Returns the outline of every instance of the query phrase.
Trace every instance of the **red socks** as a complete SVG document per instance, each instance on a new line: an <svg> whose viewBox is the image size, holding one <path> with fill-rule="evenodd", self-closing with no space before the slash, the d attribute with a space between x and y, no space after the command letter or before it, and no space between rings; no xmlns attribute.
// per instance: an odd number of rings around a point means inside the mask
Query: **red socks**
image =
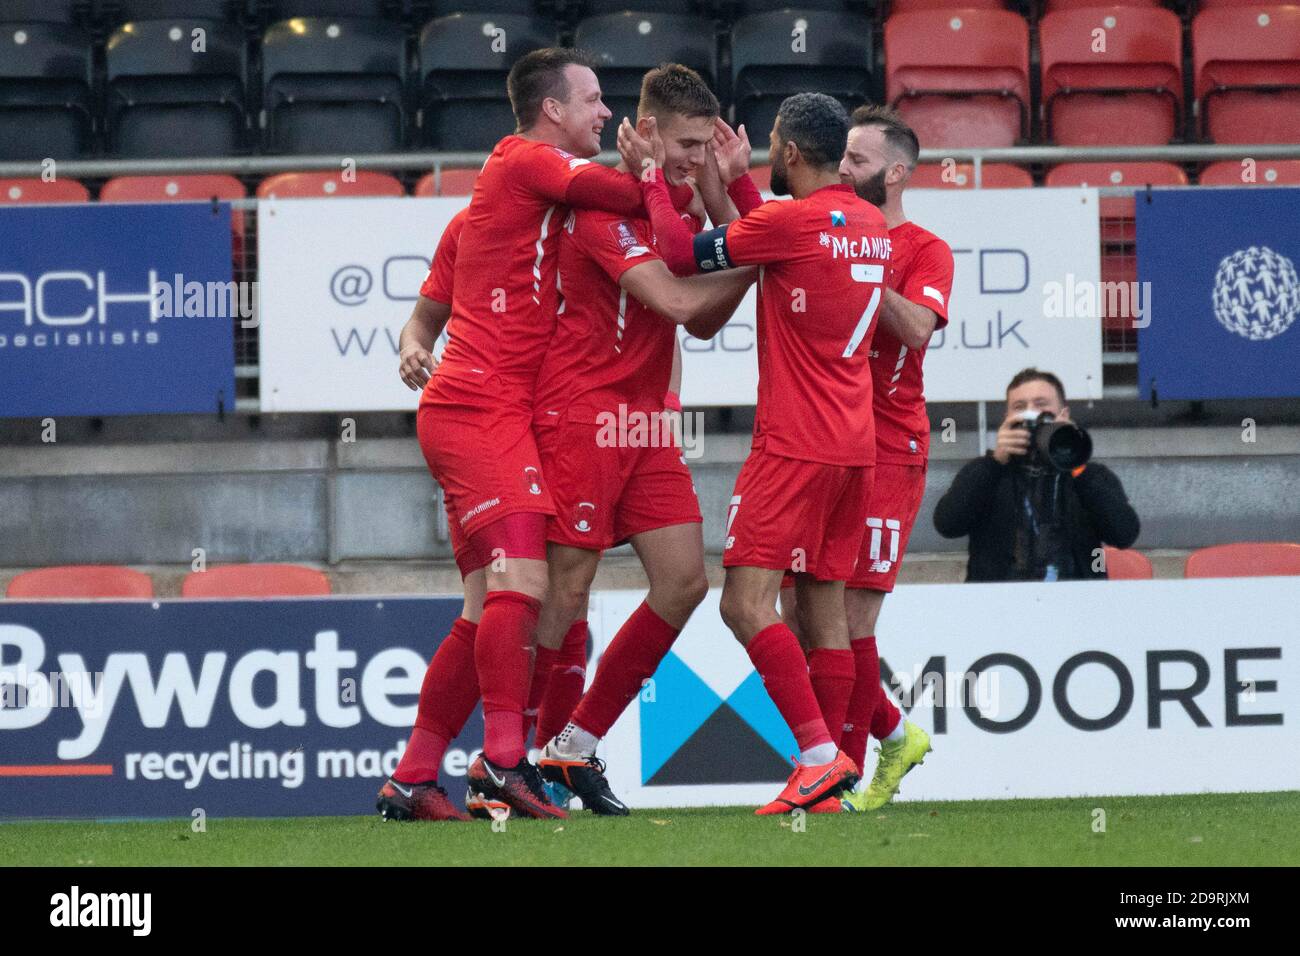
<svg viewBox="0 0 1300 956"><path fill-rule="evenodd" d="M760 631L749 643L746 651L763 681L766 690L793 733L802 752L822 744L832 742L810 681L807 662L794 633L784 623L775 623Z"/></svg>
<svg viewBox="0 0 1300 956"><path fill-rule="evenodd" d="M856 681L855 656L852 650L844 649L814 648L808 656L809 674L812 687L828 730L835 745L840 746L846 723L851 697L854 693Z"/></svg>
<svg viewBox="0 0 1300 956"><path fill-rule="evenodd" d="M523 713L528 699L532 668L532 645L541 605L538 600L522 593L510 591L494 591L487 594L475 644L475 659L484 712L484 753L490 762L503 767L514 767L525 757L523 738Z"/></svg>
<svg viewBox="0 0 1300 956"><path fill-rule="evenodd" d="M845 753L861 767L865 759L873 714L878 708L878 700L884 695L880 684L879 661L875 636L852 639L851 646L855 665L856 681L846 715L846 727L841 746Z"/></svg>
<svg viewBox="0 0 1300 956"><path fill-rule="evenodd" d="M566 633L561 647L554 661L545 694L540 700L534 745L540 748L561 732L570 719L583 693L586 681L588 627L585 619L574 623Z"/></svg>
<svg viewBox="0 0 1300 956"><path fill-rule="evenodd" d="M643 681L653 674L678 635L679 630L667 624L644 601L622 626L603 655L594 681L579 703L570 720L575 724L598 738L604 737L632 699L640 692Z"/></svg>
<svg viewBox="0 0 1300 956"><path fill-rule="evenodd" d="M559 649L548 648L539 643L536 647L528 700L524 713L524 733L523 738L525 750L528 750L529 734L536 722L541 705L546 696L552 674L552 669L560 653Z"/></svg>
<svg viewBox="0 0 1300 956"><path fill-rule="evenodd" d="M421 687L416 720L406 748L393 777L404 783L421 783L437 779L443 756L450 741L458 735L477 703L479 694L474 652L477 625L463 618L458 618L432 658Z"/></svg>

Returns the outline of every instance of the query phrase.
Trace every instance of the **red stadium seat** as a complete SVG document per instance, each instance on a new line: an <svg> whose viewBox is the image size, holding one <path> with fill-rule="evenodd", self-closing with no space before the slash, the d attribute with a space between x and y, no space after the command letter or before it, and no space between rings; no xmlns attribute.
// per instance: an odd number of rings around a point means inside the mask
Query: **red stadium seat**
<svg viewBox="0 0 1300 956"><path fill-rule="evenodd" d="M189 573L182 582L181 595L188 598L287 597L328 595L332 593L328 577L320 571L295 565L271 564L243 564L222 566Z"/></svg>
<svg viewBox="0 0 1300 956"><path fill-rule="evenodd" d="M1072 10L1115 6L1149 8L1162 6L1162 0L1119 0L1118 4L1115 0L1046 0L1043 10L1043 14L1064 10Z"/></svg>
<svg viewBox="0 0 1300 956"><path fill-rule="evenodd" d="M438 178L434 172L427 173L419 180L414 188L412 195L425 197L438 196L471 196L480 170L476 169L445 169L441 171L440 184L436 182Z"/></svg>
<svg viewBox="0 0 1300 956"><path fill-rule="evenodd" d="M1007 9L1012 5L1002 0L892 0L889 4L889 11L891 15L905 12L935 10L951 10L958 7L970 9L1001 10ZM797 7L801 5L797 0L791 0L790 6Z"/></svg>
<svg viewBox="0 0 1300 956"><path fill-rule="evenodd" d="M309 198L359 196L405 196L405 191L400 181L388 174L362 170L357 170L352 181L343 181L340 173L328 172L292 172L273 175L262 181L257 187L257 197L262 199L275 198Z"/></svg>
<svg viewBox="0 0 1300 956"><path fill-rule="evenodd" d="M6 590L7 598L33 598L54 599L77 598L153 598L152 580L148 575L126 567L105 565L75 565L44 568L21 573L12 579Z"/></svg>
<svg viewBox="0 0 1300 956"><path fill-rule="evenodd" d="M1300 575L1300 544L1243 542L1206 547L1195 551L1186 559L1185 578L1239 577L1290 575Z"/></svg>
<svg viewBox="0 0 1300 956"><path fill-rule="evenodd" d="M1153 567L1149 559L1139 551L1127 549L1118 549L1106 546L1104 550L1105 565L1108 578L1112 580L1127 580L1150 579L1154 577Z"/></svg>
<svg viewBox="0 0 1300 956"><path fill-rule="evenodd" d="M770 191L771 166L769 165L751 168L749 175L757 188L762 192Z"/></svg>
<svg viewBox="0 0 1300 956"><path fill-rule="evenodd" d="M1061 145L1159 145L1169 142L1179 131L1182 102L1182 26L1177 14L1162 8L1116 7L1062 10L1047 14L1040 22L1042 112L1049 138Z"/></svg>
<svg viewBox="0 0 1300 956"><path fill-rule="evenodd" d="M923 147L1006 147L1027 134L1030 97L1028 24L1022 17L1006 10L961 9L909 11L891 16L885 23L886 98L915 130Z"/></svg>
<svg viewBox="0 0 1300 956"><path fill-rule="evenodd" d="M1224 7L1200 11L1192 23L1192 42L1195 72L1195 89L1203 135L1218 143L1300 143L1300 6L1262 6Z"/></svg>
<svg viewBox="0 0 1300 956"><path fill-rule="evenodd" d="M975 185L974 165L970 163L955 163L948 167L949 172L945 175L945 164L919 164L913 172L908 185L912 188L974 189ZM1023 168L1008 164L984 163L981 172L981 188L991 189L1028 188L1034 186L1031 174Z"/></svg>
<svg viewBox="0 0 1300 956"><path fill-rule="evenodd" d="M0 178L0 204L70 203L89 201L89 193L85 186L76 180L64 179L56 179L48 182L38 178Z"/></svg>
<svg viewBox="0 0 1300 956"><path fill-rule="evenodd" d="M1088 186L1097 187L1120 186L1188 186L1188 178L1185 172L1175 164L1166 162L1130 162L1126 163L1067 163L1056 166L1049 170L1045 179L1045 185L1051 187L1069 187Z"/></svg>
<svg viewBox="0 0 1300 956"><path fill-rule="evenodd" d="M1248 167L1241 162L1228 160L1211 164L1201 171L1197 181L1202 185L1222 186L1265 185L1300 185L1300 160L1261 160ZM1252 178L1244 178L1249 169Z"/></svg>
<svg viewBox="0 0 1300 956"><path fill-rule="evenodd" d="M246 198L247 192L239 180L231 175L208 175L142 176L123 176L108 180L101 189L99 199L103 202L152 202L183 201L230 200Z"/></svg>

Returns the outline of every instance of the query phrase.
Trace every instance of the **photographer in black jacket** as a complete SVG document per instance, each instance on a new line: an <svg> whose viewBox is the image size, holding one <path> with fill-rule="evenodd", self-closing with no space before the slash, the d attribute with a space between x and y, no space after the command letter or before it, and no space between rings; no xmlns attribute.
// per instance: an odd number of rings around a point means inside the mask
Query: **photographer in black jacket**
<svg viewBox="0 0 1300 956"><path fill-rule="evenodd" d="M1007 388L1007 415L997 434L996 448L964 466L936 507L934 523L941 536L952 538L970 535L967 581L1067 580L1106 577L1101 550L1103 543L1120 549L1131 546L1139 534L1139 520L1114 472L1094 461L1071 469L1070 460L1086 460L1092 447L1087 435L1075 427L1055 428L1063 434L1049 442L1053 422L1070 422L1062 382L1051 373L1028 368L1015 375Z"/></svg>

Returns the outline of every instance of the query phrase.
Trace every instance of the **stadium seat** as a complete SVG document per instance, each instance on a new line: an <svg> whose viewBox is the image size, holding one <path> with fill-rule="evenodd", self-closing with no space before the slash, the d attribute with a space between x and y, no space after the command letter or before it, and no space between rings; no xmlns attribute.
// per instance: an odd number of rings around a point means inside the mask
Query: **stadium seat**
<svg viewBox="0 0 1300 956"><path fill-rule="evenodd" d="M1005 10L1014 5L1003 0L890 0L888 7L891 14L924 10L949 10L957 8L976 9Z"/></svg>
<svg viewBox="0 0 1300 956"><path fill-rule="evenodd" d="M265 149L281 153L376 153L400 150L404 144L406 127L404 96L407 61L404 31L398 24L378 20L342 18L301 18L275 23L266 30L262 45L263 100L265 115Z"/></svg>
<svg viewBox="0 0 1300 956"><path fill-rule="evenodd" d="M1224 186L1267 185L1300 185L1300 160L1257 160L1252 167L1245 167L1242 162L1229 160L1213 163L1205 167L1198 176L1198 181L1201 185ZM1252 175L1245 179L1248 168Z"/></svg>
<svg viewBox="0 0 1300 956"><path fill-rule="evenodd" d="M476 169L442 169L440 178L433 172L426 173L417 183L412 193L415 196L471 196L480 170Z"/></svg>
<svg viewBox="0 0 1300 956"><path fill-rule="evenodd" d="M508 70L521 55L556 43L557 31L553 23L532 17L459 13L429 21L421 31L419 39L421 85L419 103L421 111L420 143L429 148L490 151L502 137L514 131L516 123L505 89Z"/></svg>
<svg viewBox="0 0 1300 956"><path fill-rule="evenodd" d="M25 23L36 22L59 23L67 25L82 24L88 19L91 11L91 0L5 0L0 6L0 20L13 23Z"/></svg>
<svg viewBox="0 0 1300 956"><path fill-rule="evenodd" d="M101 202L148 202L224 200L244 199L248 194L240 181L232 176L221 174L200 174L194 175L159 176L123 176L108 180L101 188L99 198Z"/></svg>
<svg viewBox="0 0 1300 956"><path fill-rule="evenodd" d="M1156 8L1164 6L1162 0L1076 0L1075 0L1045 0L1042 12L1045 15L1052 12L1068 10L1089 9L1114 6L1122 6L1128 8Z"/></svg>
<svg viewBox="0 0 1300 956"><path fill-rule="evenodd" d="M1203 10L1194 19L1192 29L1192 50L1195 70L1195 88L1202 134L1219 143L1300 143L1300 5L1276 6L1226 7Z"/></svg>
<svg viewBox="0 0 1300 956"><path fill-rule="evenodd" d="M246 64L244 36L239 27L213 20L171 19L129 22L113 32L105 45L108 150L112 155L131 158L230 155L244 150L247 125L244 107Z"/></svg>
<svg viewBox="0 0 1300 956"><path fill-rule="evenodd" d="M190 573L182 580L181 597L190 598L291 597L325 596L332 593L328 577L320 571L295 565L275 564L243 564L220 566Z"/></svg>
<svg viewBox="0 0 1300 956"><path fill-rule="evenodd" d="M1191 553L1186 560L1184 575L1188 578L1244 577L1260 576L1300 575L1300 543L1285 543L1242 542L1201 548Z"/></svg>
<svg viewBox="0 0 1300 956"><path fill-rule="evenodd" d="M1103 548L1107 577L1111 580L1127 580L1150 579L1154 577L1153 568L1149 559L1139 551L1128 549L1118 549L1107 546Z"/></svg>
<svg viewBox="0 0 1300 956"><path fill-rule="evenodd" d="M432 0L431 16L440 17L456 13L466 13L500 15L535 16L539 8L539 4L533 0ZM557 6L553 2L549 6Z"/></svg>
<svg viewBox="0 0 1300 956"><path fill-rule="evenodd" d="M1058 165L1049 170L1044 181L1047 187L1072 187L1087 186L1098 187L1121 186L1184 186L1188 184L1188 178L1185 172L1175 164L1166 162L1130 162L1126 163L1067 163Z"/></svg>
<svg viewBox="0 0 1300 956"><path fill-rule="evenodd" d="M269 0L268 15L280 20L299 18L323 17L327 18L344 17L383 19L400 19L402 11L402 0Z"/></svg>
<svg viewBox="0 0 1300 956"><path fill-rule="evenodd" d="M643 74L665 62L681 63L700 72L706 82L713 88L717 74L714 28L711 21L687 15L625 12L585 19L577 25L574 45L593 54L599 62L598 70L604 101L614 116L605 125L602 136L602 149L615 149L618 123L625 116L634 120Z"/></svg>
<svg viewBox="0 0 1300 956"><path fill-rule="evenodd" d="M1039 25L1042 111L1048 137L1060 145L1160 145L1179 135L1182 110L1182 25L1176 13L1160 8L1114 7L1060 10L1044 16Z"/></svg>
<svg viewBox="0 0 1300 956"><path fill-rule="evenodd" d="M233 23L238 22L245 7L243 0L101 0L100 5L106 24L115 25L140 20L171 19L202 19L222 21Z"/></svg>
<svg viewBox="0 0 1300 956"><path fill-rule="evenodd" d="M914 171L908 185L912 188L975 189L974 163L955 163L946 170L944 164L919 164ZM1029 188L1034 185L1032 175L1026 170L1015 165L996 163L984 163L981 172L981 189Z"/></svg>
<svg viewBox="0 0 1300 956"><path fill-rule="evenodd" d="M786 10L751 15L738 20L731 29L734 123L744 124L752 142L763 143L770 132L782 99L794 93L813 90L830 94L851 110L869 99L872 86L872 25L870 19L862 15L801 9ZM797 47L792 38L802 31L802 43Z"/></svg>
<svg viewBox="0 0 1300 956"><path fill-rule="evenodd" d="M36 178L0 178L0 205L9 204L84 202L89 200L89 192L84 185L75 180L57 178L51 182Z"/></svg>
<svg viewBox="0 0 1300 956"><path fill-rule="evenodd" d="M90 38L77 27L59 23L5 22L0 23L0 160L64 159L78 157L93 150L92 48Z"/></svg>
<svg viewBox="0 0 1300 956"><path fill-rule="evenodd" d="M81 598L153 598L152 580L148 575L126 567L103 565L74 565L44 568L20 573L11 580L6 591L6 598L76 599Z"/></svg>
<svg viewBox="0 0 1300 956"><path fill-rule="evenodd" d="M765 165L751 168L749 174L756 187L762 192L766 192L770 191L770 185L771 169L770 165Z"/></svg>
<svg viewBox="0 0 1300 956"><path fill-rule="evenodd" d="M343 180L340 174L331 172L291 172L272 175L258 185L256 194L259 199L376 196L404 196L405 191L400 181L388 174L362 170L358 170L351 182Z"/></svg>
<svg viewBox="0 0 1300 956"><path fill-rule="evenodd" d="M964 147L1006 147L1027 135L1030 97L1028 25L1020 15L1002 10L956 9L948 10L921 10L893 15L885 23L886 100L897 107L916 132L923 148Z"/></svg>
<svg viewBox="0 0 1300 956"><path fill-rule="evenodd" d="M590 17L624 13L630 10L638 13L703 15L710 12L710 0L567 0L566 9L580 11L582 17ZM790 0L786 0L785 6L790 6ZM717 0L720 4L726 0Z"/></svg>

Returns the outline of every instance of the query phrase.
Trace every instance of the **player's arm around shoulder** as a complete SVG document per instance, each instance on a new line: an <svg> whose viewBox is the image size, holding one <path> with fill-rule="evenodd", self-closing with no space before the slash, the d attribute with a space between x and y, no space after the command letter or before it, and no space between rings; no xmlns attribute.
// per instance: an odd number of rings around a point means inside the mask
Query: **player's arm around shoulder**
<svg viewBox="0 0 1300 956"><path fill-rule="evenodd" d="M649 258L626 269L619 278L620 286L649 309L673 323L685 325L695 334L691 326L700 321L721 315L723 325L756 277L756 270L742 269L721 274L680 278L673 275L661 258Z"/></svg>

